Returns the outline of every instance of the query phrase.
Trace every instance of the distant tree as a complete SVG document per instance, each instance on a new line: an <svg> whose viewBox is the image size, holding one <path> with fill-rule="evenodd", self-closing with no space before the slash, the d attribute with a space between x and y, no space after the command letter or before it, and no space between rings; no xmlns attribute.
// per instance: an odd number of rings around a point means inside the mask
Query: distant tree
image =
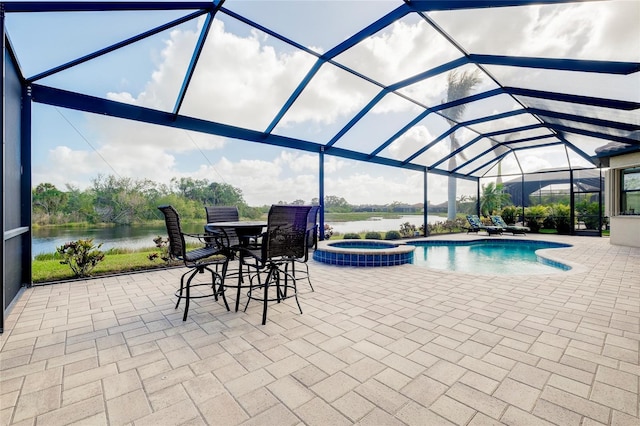
<svg viewBox="0 0 640 426"><path fill-rule="evenodd" d="M92 182L95 195L95 208L102 222L120 224L128 224L145 219L150 216L149 207L145 193L155 184L150 180L141 180L135 181L130 178L122 178L111 175L107 176L98 175Z"/></svg>
<svg viewBox="0 0 640 426"><path fill-rule="evenodd" d="M205 205L238 205L245 204L241 190L226 183L221 183L213 182L207 186L208 191L205 194L203 201Z"/></svg>
<svg viewBox="0 0 640 426"><path fill-rule="evenodd" d="M50 215L61 212L62 208L67 201L68 195L59 190L51 183L40 183L32 192L32 202L35 210L41 209L45 214Z"/></svg>
<svg viewBox="0 0 640 426"><path fill-rule="evenodd" d="M509 203L511 195L504 192L504 184L495 184L494 182L490 182L486 185L482 185L482 191L480 203L480 210L482 215L489 216L501 210L503 205Z"/></svg>
<svg viewBox="0 0 640 426"><path fill-rule="evenodd" d="M325 211L338 212L342 213L351 211L352 209L351 207L344 198L330 195L329 196L325 196L324 201L324 207Z"/></svg>
<svg viewBox="0 0 640 426"><path fill-rule="evenodd" d="M81 191L78 187L68 184L66 186L68 199L63 211L63 212L68 218L70 222L81 222L96 223L100 221L94 206L95 202L95 195L92 190Z"/></svg>

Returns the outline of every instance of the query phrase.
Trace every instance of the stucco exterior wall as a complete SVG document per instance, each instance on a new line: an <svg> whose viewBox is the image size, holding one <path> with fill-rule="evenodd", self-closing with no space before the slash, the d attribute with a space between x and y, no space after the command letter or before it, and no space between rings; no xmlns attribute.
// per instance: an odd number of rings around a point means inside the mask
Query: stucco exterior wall
<svg viewBox="0 0 640 426"><path fill-rule="evenodd" d="M610 218L610 244L634 247L640 247L640 216L615 216Z"/></svg>
<svg viewBox="0 0 640 426"><path fill-rule="evenodd" d="M610 158L610 169L605 175L605 210L609 216L610 220L610 244L634 247L640 247L640 215L620 215L620 170L633 167L640 167L640 152L636 152Z"/></svg>

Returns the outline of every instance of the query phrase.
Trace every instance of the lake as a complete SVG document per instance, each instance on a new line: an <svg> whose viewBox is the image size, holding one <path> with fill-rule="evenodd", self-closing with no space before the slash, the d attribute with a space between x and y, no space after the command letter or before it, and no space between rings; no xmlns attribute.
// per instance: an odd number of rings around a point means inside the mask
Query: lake
<svg viewBox="0 0 640 426"><path fill-rule="evenodd" d="M93 238L95 244L102 243L101 251L107 250L111 248L129 248L134 249L148 247L154 247L153 239L160 235L166 237L166 230L164 226L120 226L116 227L96 228L38 228L33 230L32 252L34 256L45 253L55 253L58 247L68 242L83 239ZM334 233L356 233L370 231L376 231L383 232L391 230L399 230L401 224L408 222L419 227L422 223L423 215L406 215L396 219L365 220L342 222L325 222L333 227ZM203 233L203 227L195 224L184 224L183 231L189 233ZM444 221L446 218L428 215L428 222Z"/></svg>

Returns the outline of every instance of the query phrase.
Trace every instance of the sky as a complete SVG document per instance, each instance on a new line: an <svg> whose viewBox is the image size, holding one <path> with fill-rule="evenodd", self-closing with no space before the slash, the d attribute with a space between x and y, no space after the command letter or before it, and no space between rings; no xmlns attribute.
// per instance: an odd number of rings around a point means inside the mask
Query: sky
<svg viewBox="0 0 640 426"><path fill-rule="evenodd" d="M188 177L226 183L242 190L246 203L256 206L301 199L308 203L318 196L318 155L188 131L99 116L33 103L33 185L48 182L63 190L68 185L85 189L98 174L145 179L168 184L172 178ZM311 66L316 58L221 13L214 21L180 113L263 132ZM445 31L455 34L466 49L475 53L608 60L639 60L640 42L637 25L640 14L640 2L628 0L610 7L604 2L485 11L441 12L430 14ZM126 48L46 78L38 83L171 112L203 22L202 17ZM156 13L46 14L7 17L7 28L25 76L31 76L151 28L183 13ZM321 54L375 20L400 5L400 1L255 1L227 0L224 6ZM404 19L335 59L387 85L460 56L420 19ZM326 142L379 91L335 67L326 66L321 71L274 129L274 133L317 142ZM422 203L423 199L423 173L351 161L328 155L325 159L325 195L339 196L352 204ZM352 149L369 145L375 147L420 111L396 95L378 103L373 114L356 125L337 146ZM529 87L550 90L583 91L579 78L590 78L593 96L611 96L611 81L599 80L600 76L561 77L542 71L527 75ZM444 131L443 123L427 122L415 128L387 154L397 159ZM515 172L517 166L533 171L555 166L564 153L548 149L503 164L503 173ZM445 76L404 89L428 105L439 105L444 94ZM446 178L431 173L428 178L428 199L433 205L446 201ZM623 100L637 84L637 77L616 82ZM516 85L523 76L497 67L491 72ZM458 194L476 195L475 182L459 181ZM476 91L488 90L496 84L484 77ZM443 155L444 145L427 154Z"/></svg>

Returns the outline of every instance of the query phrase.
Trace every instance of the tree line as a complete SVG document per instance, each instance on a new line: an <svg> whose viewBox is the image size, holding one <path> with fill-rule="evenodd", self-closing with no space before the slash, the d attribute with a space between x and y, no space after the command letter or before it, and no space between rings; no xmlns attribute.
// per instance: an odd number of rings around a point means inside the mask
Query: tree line
<svg viewBox="0 0 640 426"><path fill-rule="evenodd" d="M242 190L226 183L212 182L206 179L180 178L172 178L169 185L159 183L146 179L135 179L110 175L98 175L86 189L82 190L70 184L66 184L63 190L50 183L41 183L32 189L32 216L34 225L60 225L76 223L129 225L163 219L156 206L167 204L174 205L184 220L206 220L204 205L237 205L242 218L258 219L268 211L269 206L249 207L243 197ZM385 205L352 205L342 197L331 195L326 195L322 204L326 213L373 212L386 212L410 214L421 214L423 210L423 203L409 204L395 201ZM476 197L461 197L457 201L459 212L475 211ZM320 205L318 198L314 198L309 201L298 199L291 201L280 200L277 204L289 204L294 205L307 204ZM441 206L428 205L429 213L446 212L446 202Z"/></svg>
<svg viewBox="0 0 640 426"><path fill-rule="evenodd" d="M49 183L41 183L32 190L32 201L33 223L39 225L79 223L97 224L102 223L125 225L148 222L163 219L156 206L167 204L173 205L179 212L183 219L205 219L204 205L237 205L242 217L257 218L263 213L262 209L249 207L244 200L242 190L225 183L211 182L206 179L173 178L168 186L147 179L139 180L110 175L106 176L98 175L87 189L81 190L77 187L67 184L64 191Z"/></svg>

